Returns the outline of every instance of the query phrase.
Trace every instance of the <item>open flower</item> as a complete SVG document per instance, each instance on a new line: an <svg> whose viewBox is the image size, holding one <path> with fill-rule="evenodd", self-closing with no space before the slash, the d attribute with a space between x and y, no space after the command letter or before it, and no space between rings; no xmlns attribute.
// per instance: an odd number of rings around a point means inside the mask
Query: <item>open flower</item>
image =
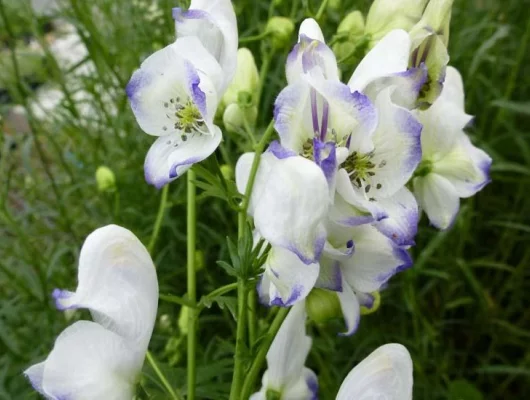
<svg viewBox="0 0 530 400"><path fill-rule="evenodd" d="M88 236L82 248L79 261L78 285L76 293L57 289L53 293L58 309L88 308L95 322L80 320L64 330L57 338L53 349L45 361L28 368L25 372L35 389L50 399L97 399L128 400L133 396L135 383L140 373L156 318L158 299L158 285L154 265L146 249L130 231L114 225L98 229Z"/></svg>
<svg viewBox="0 0 530 400"><path fill-rule="evenodd" d="M251 400L265 400L271 398L286 400L310 400L317 399L318 383L315 373L304 366L306 359L311 347L312 339L307 335L305 326L306 314L303 304L293 306L276 335L267 354L267 370L262 377L262 389L251 396Z"/></svg>
<svg viewBox="0 0 530 400"><path fill-rule="evenodd" d="M405 347L399 344L392 343L384 345L378 348L351 370L343 382L335 400L379 399L392 400L412 400L413 374L413 364L409 353Z"/></svg>
<svg viewBox="0 0 530 400"><path fill-rule="evenodd" d="M483 151L472 145L468 137L463 130L473 118L464 112L464 90L461 76L455 68L448 67L444 88L441 95L429 110L418 113L418 117L424 126L421 142L423 154L422 161L416 172L413 181L414 193L420 205L424 209L432 224L438 228L445 229L451 226L459 210L459 198L467 198L481 190L489 181L489 171L492 161L490 157Z"/></svg>
<svg viewBox="0 0 530 400"><path fill-rule="evenodd" d="M273 142L261 157L249 203L248 214L253 216L257 233L272 245L265 267L265 271L258 289L262 303L288 306L299 300L303 299L312 288L318 276L318 261L322 252L326 238L326 232L323 224L329 208L328 185L322 170L314 163L282 148L277 142ZM236 181L239 192L244 193L248 182L255 153L246 153L239 158L236 168Z"/></svg>
<svg viewBox="0 0 530 400"><path fill-rule="evenodd" d="M208 1L196 0L187 12L174 8L173 12L176 22L177 38L174 43L156 52L145 60L140 67L133 75L126 89L133 111L140 126L145 132L158 138L152 146L147 155L144 168L147 182L159 188L180 176L195 163L203 160L213 153L222 139L221 131L213 122L218 104L235 73L237 53L237 26L232 5L229 0Z"/></svg>

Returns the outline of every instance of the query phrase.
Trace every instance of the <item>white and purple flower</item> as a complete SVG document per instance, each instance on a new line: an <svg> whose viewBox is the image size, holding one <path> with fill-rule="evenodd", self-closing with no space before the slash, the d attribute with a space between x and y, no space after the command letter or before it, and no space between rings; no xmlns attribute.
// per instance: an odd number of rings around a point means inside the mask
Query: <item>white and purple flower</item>
<svg viewBox="0 0 530 400"><path fill-rule="evenodd" d="M222 132L213 122L216 110L225 90L234 76L236 65L238 36L234 11L230 0L204 1L199 0L192 3L192 8L185 12L176 8L173 13L176 21L177 37L175 42L148 57L133 75L126 89L133 111L140 126L145 132L158 138L152 146L147 155L144 168L147 182L159 188L179 177L195 163L202 161L214 152L222 139Z"/></svg>
<svg viewBox="0 0 530 400"><path fill-rule="evenodd" d="M460 198L467 198L477 193L490 181L489 172L492 160L484 151L474 146L464 131L465 127L472 121L473 117L464 112L464 90L461 76L455 68L447 67L447 74L443 90L440 96L432 106L426 111L418 111L418 117L424 126L421 141L423 156L421 163L412 182L416 198L432 224L439 229L448 229L454 221L459 210Z"/></svg>
<svg viewBox="0 0 530 400"><path fill-rule="evenodd" d="M60 310L83 308L90 310L94 321L78 321L64 330L57 338L53 349L45 360L28 368L24 373L28 377L34 388L48 399L97 399L129 400L134 396L136 382L139 377L156 318L158 302L158 285L155 268L147 250L130 231L114 224L98 229L88 236L82 248L79 260L78 286L75 292L56 289L53 295Z"/></svg>

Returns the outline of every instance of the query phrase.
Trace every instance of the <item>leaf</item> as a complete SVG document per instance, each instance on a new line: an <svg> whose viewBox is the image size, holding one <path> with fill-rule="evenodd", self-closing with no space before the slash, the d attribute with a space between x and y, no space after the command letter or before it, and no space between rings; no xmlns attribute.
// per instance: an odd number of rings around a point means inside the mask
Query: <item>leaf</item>
<svg viewBox="0 0 530 400"><path fill-rule="evenodd" d="M484 398L481 392L472 384L466 380L461 379L451 382L449 386L449 400L483 400Z"/></svg>
<svg viewBox="0 0 530 400"><path fill-rule="evenodd" d="M530 115L530 102L518 102L499 99L501 100L496 100L492 102L493 106L501 108L514 113L521 114Z"/></svg>
<svg viewBox="0 0 530 400"><path fill-rule="evenodd" d="M231 276L237 277L237 272L233 266L228 263L224 261L219 260L217 263L221 268L223 268L228 275Z"/></svg>
<svg viewBox="0 0 530 400"><path fill-rule="evenodd" d="M232 315L235 321L236 319L237 312L237 298L230 296L218 296L213 298L209 298L205 296L201 299L201 302L205 307L210 308L216 302L221 309L228 309Z"/></svg>

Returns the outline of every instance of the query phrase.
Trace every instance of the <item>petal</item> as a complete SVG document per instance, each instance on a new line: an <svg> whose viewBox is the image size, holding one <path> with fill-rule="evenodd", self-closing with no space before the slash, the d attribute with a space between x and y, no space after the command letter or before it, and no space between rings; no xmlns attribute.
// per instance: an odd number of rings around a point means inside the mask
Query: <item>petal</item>
<svg viewBox="0 0 530 400"><path fill-rule="evenodd" d="M473 146L466 134L462 132L454 148L442 159L433 164L433 172L446 178L454 187L459 197L466 198L475 194L490 182L489 172L492 162L492 158L482 150Z"/></svg>
<svg viewBox="0 0 530 400"><path fill-rule="evenodd" d="M381 39L378 43L363 59L357 67L349 80L348 85L352 91L362 91L375 79L406 71L408 66L411 43L410 37L406 31L398 29L390 32Z"/></svg>
<svg viewBox="0 0 530 400"><path fill-rule="evenodd" d="M313 371L308 368L304 368L302 374L298 380L294 382L290 382L285 388L282 393L282 400L318 400L318 380L316 375Z"/></svg>
<svg viewBox="0 0 530 400"><path fill-rule="evenodd" d="M391 100L390 92L387 88L377 97L376 104L380 116L377 130L373 137L374 153L370 161L375 165L374 176L370 178L371 190L369 194L377 199L390 196L397 192L400 188L404 186L412 176L422 157L420 135L422 131L422 126L409 110L396 106Z"/></svg>
<svg viewBox="0 0 530 400"><path fill-rule="evenodd" d="M312 116L310 100L310 93L311 87L306 79L301 79L292 84L290 84L281 91L276 100L274 106L274 119L275 127L280 137L282 146L294 151L301 154L304 144L309 140L313 140L314 133L312 122Z"/></svg>
<svg viewBox="0 0 530 400"><path fill-rule="evenodd" d="M329 217L331 221L337 224L348 226L355 226L376 221L374 217L370 212L364 211L352 205L344 200L342 196L337 193L334 198L334 202L329 213ZM351 187L351 183L347 182L347 184ZM346 189L350 192L350 187ZM384 214L385 218L386 214Z"/></svg>
<svg viewBox="0 0 530 400"><path fill-rule="evenodd" d="M95 231L88 236L81 250L79 261L78 286L75 293L56 290L54 295L58 309L79 308L88 308L91 312L94 320L108 329L147 349L156 317L158 302L158 285L155 268L148 251L131 231L115 225L108 225Z"/></svg>
<svg viewBox="0 0 530 400"><path fill-rule="evenodd" d="M336 397L337 400L346 400L376 398L392 400L412 400L413 373L413 367L410 355L404 346L397 344L388 344L380 347L373 352L353 369L352 369L343 382Z"/></svg>
<svg viewBox="0 0 530 400"><path fill-rule="evenodd" d="M268 376L268 380L269 388L275 389L281 391L286 383L296 381L303 376L305 362L311 348L312 340L306 333L306 313L304 303L300 303L292 307L277 333L267 354Z"/></svg>
<svg viewBox="0 0 530 400"><path fill-rule="evenodd" d="M290 306L304 299L315 285L319 274L319 263L306 264L300 261L296 254L280 247L272 247L265 263L265 271L258 286L258 291L261 303L268 305Z"/></svg>
<svg viewBox="0 0 530 400"><path fill-rule="evenodd" d="M264 238L274 246L279 246L291 250L306 264L314 263L319 257L325 243L325 232L322 223L327 213L329 205L328 185L322 170L314 163L300 156L296 156L276 161L268 176L263 176L267 171L258 170L258 184L257 192L252 194L254 205L254 220L256 228Z"/></svg>
<svg viewBox="0 0 530 400"><path fill-rule="evenodd" d="M225 92L235 73L237 64L238 34L236 16L230 0L193 0L188 11L183 11L179 8L173 8L173 16L175 23L177 38L186 37L197 37L210 54L216 58L222 67L224 79L218 93Z"/></svg>
<svg viewBox="0 0 530 400"><path fill-rule="evenodd" d="M143 363L145 351L139 352L135 347L131 347L125 339L96 323L88 321L78 321L64 330L57 339L53 349L44 363L42 378L42 393L52 399L94 399L101 398L117 400L132 399L134 392L134 385ZM24 373L29 376L34 373L36 367L32 367Z"/></svg>
<svg viewBox="0 0 530 400"><path fill-rule="evenodd" d="M327 252L322 257L320 261L320 268L318 278L314 286L318 288L331 290L334 291L342 291L342 274L340 268L340 264L338 260L333 259L331 254Z"/></svg>
<svg viewBox="0 0 530 400"><path fill-rule="evenodd" d="M394 274L412 266L412 261L407 251L399 247L390 239L385 236L372 226L364 225L355 228L351 230L353 239L355 243L355 251L351 258L342 262L342 272L345 279L352 288L357 292L369 293L379 290Z"/></svg>
<svg viewBox="0 0 530 400"><path fill-rule="evenodd" d="M335 190L335 180L337 169L337 161L336 146L334 142L329 142L325 143L315 138L313 141L315 163L320 166L327 180L331 196L331 202L334 196Z"/></svg>
<svg viewBox="0 0 530 400"><path fill-rule="evenodd" d="M423 177L418 177L413 180L414 194L420 206L426 213L432 225L442 230L447 229L453 224L459 209L459 197L454 186L444 177L435 173L431 173Z"/></svg>
<svg viewBox="0 0 530 400"><path fill-rule="evenodd" d="M337 292L342 311L346 326L346 332L341 333L341 335L348 336L353 334L357 330L360 320L360 306L357 297L348 283L343 278L342 287L342 291Z"/></svg>
<svg viewBox="0 0 530 400"><path fill-rule="evenodd" d="M417 203L413 194L405 187L389 198L380 199L378 202L388 212L388 218L374 224L376 228L385 235L393 240L397 245L404 246L411 246L415 244L414 239L416 235L419 221L419 211Z"/></svg>
<svg viewBox="0 0 530 400"><path fill-rule="evenodd" d="M216 150L220 143L222 138L222 134L220 129L214 125L212 129L212 135L195 132L188 134L182 131L159 137L153 144L147 154L144 166L145 178L147 182L159 188L183 175L193 164L201 161L207 158Z"/></svg>
<svg viewBox="0 0 530 400"><path fill-rule="evenodd" d="M305 73L317 67L322 75L328 79L339 81L338 68L336 58L332 50L326 44L322 32L318 24L314 19L308 18L301 23L299 34L299 42L288 55L286 66L286 72L288 85L294 83Z"/></svg>
<svg viewBox="0 0 530 400"><path fill-rule="evenodd" d="M45 361L40 363L33 365L24 371L24 375L28 378L33 388L47 399L55 400L48 396L44 391L43 386L43 382L44 370L46 362Z"/></svg>
<svg viewBox="0 0 530 400"><path fill-rule="evenodd" d="M133 111L140 126L146 133L157 136L161 136L181 131L177 126L180 120L176 113L183 107L194 108L198 113L196 126L202 120L208 129L211 125L218 103L218 96L212 78L221 73L216 61L209 55L195 38L183 38L153 54L144 61L139 69L135 71L128 84L126 90ZM201 57L201 65L194 65L192 59ZM184 57L191 52L195 52L195 56L189 60Z"/></svg>

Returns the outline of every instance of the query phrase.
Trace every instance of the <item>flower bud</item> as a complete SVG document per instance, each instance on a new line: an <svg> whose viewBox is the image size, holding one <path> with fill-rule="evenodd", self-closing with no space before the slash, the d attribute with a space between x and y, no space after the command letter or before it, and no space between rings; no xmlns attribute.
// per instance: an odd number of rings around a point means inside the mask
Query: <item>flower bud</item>
<svg viewBox="0 0 530 400"><path fill-rule="evenodd" d="M116 188L116 181L115 176L112 170L105 166L101 166L97 168L95 175L98 188L99 192L113 192Z"/></svg>
<svg viewBox="0 0 530 400"><path fill-rule="evenodd" d="M258 112L257 107L253 106L254 107L246 108L242 109L239 104L234 103L229 105L224 112L223 117L223 122L225 126L228 130L237 132L245 128L245 118L250 127L254 125L257 119Z"/></svg>
<svg viewBox="0 0 530 400"><path fill-rule="evenodd" d="M328 3L328 9L334 11L339 11L342 5L342 0L329 0Z"/></svg>
<svg viewBox="0 0 530 400"><path fill-rule="evenodd" d="M342 316L342 311L338 297L336 293L332 291L324 289L314 288L310 293L306 299L306 310L310 318L317 323L324 323L332 319L338 318Z"/></svg>
<svg viewBox="0 0 530 400"><path fill-rule="evenodd" d="M424 10L428 0L375 0L369 10L366 22L366 33L371 35L372 39L370 45L372 47L389 32L394 29L402 29L409 31L420 19Z"/></svg>
<svg viewBox="0 0 530 400"><path fill-rule="evenodd" d="M204 252L200 250L196 250L195 253L195 267L196 271L199 271L205 267L205 261Z"/></svg>
<svg viewBox="0 0 530 400"><path fill-rule="evenodd" d="M332 49L338 60L347 65L355 65L359 61L355 56L359 46L364 46L366 43L364 33L364 15L359 11L353 11L348 14L340 23L337 30L337 42L334 44Z"/></svg>
<svg viewBox="0 0 530 400"><path fill-rule="evenodd" d="M364 34L365 26L365 22L363 14L358 10L349 13L340 23L337 30L338 34L345 33L354 37L359 37Z"/></svg>
<svg viewBox="0 0 530 400"><path fill-rule="evenodd" d="M234 178L234 169L231 165L225 164L224 164L220 166L221 173L226 180L230 180Z"/></svg>
<svg viewBox="0 0 530 400"><path fill-rule="evenodd" d="M234 103L238 103L241 97L244 97L251 105L254 101L252 94L255 93L259 85L259 73L252 53L246 48L240 48L237 53L237 64L235 76L223 97L223 103L227 106Z"/></svg>
<svg viewBox="0 0 530 400"><path fill-rule="evenodd" d="M279 49L283 48L287 46L291 43L292 35L294 31L295 27L293 21L288 18L276 16L269 19L266 26L265 31L271 35L273 47Z"/></svg>
<svg viewBox="0 0 530 400"><path fill-rule="evenodd" d="M178 322L178 326L180 331L182 335L187 335L189 330L188 327L188 323L189 317L188 319L189 313L189 307L183 305L180 311Z"/></svg>
<svg viewBox="0 0 530 400"><path fill-rule="evenodd" d="M430 0L420 20L410 30L410 34L415 48L427 36L435 34L441 39L443 44L447 47L449 38L449 27L452 11L453 0Z"/></svg>

